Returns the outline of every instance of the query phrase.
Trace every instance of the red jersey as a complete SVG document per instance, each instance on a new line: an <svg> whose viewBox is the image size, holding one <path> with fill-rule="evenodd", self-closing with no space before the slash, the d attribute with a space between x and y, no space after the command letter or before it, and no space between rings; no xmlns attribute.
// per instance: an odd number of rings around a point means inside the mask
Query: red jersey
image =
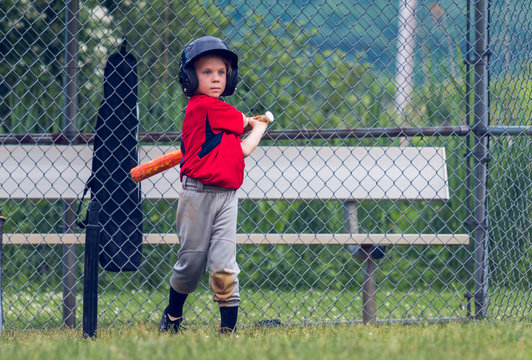
<svg viewBox="0 0 532 360"><path fill-rule="evenodd" d="M237 189L242 185L245 166L240 137L243 132L243 114L230 105L222 101L206 95L194 95L188 102L183 123L181 148L183 155L180 174L182 181L183 175L197 179L206 185L211 185L233 189Z"/></svg>

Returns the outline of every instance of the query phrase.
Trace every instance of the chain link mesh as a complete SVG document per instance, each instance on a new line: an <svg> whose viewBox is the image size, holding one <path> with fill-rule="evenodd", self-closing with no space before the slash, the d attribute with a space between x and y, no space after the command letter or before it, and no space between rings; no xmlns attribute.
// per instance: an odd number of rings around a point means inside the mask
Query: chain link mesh
<svg viewBox="0 0 532 360"><path fill-rule="evenodd" d="M62 234L84 234L75 224L75 208L82 197L74 183L83 185L91 171L89 164L75 165L90 144L74 145L73 138L91 139L103 93L104 69L107 58L119 49L125 35L129 50L138 60L138 98L141 146L178 148L186 101L178 82L179 58L185 45L199 36L210 35L222 37L239 56L240 76L236 94L225 100L250 117L271 110L277 118L260 145L277 147L388 148L444 148L448 199L392 197L346 199L335 196L322 198L318 189L309 197L285 198L279 182L257 189L267 195L276 189L279 195L259 198L246 191L240 200L237 232L244 235L237 252L242 297L240 322L244 325L271 318L294 324L361 321L363 316L363 263L352 256L354 248L339 244L337 234L437 234L473 234L481 226L488 228L487 271L482 285L488 287L488 317L531 319L532 279L532 150L530 134L489 136L489 162L473 160L474 132L461 132L474 122L475 65L480 61L475 53L474 2L451 0L424 2L416 0L382 1L132 1L81 1L73 18L66 9L78 2L3 0L0 5L0 121L1 177L0 215L5 217L1 270L2 302L5 328L22 329L81 325L84 245L77 235L72 243ZM463 318L474 314L476 253L482 241L471 237L471 245L389 245L377 265L377 318L384 320ZM143 200L145 234L162 234L162 244L144 245L141 269L128 273L99 272L99 326L104 327L136 323L157 324L167 301L170 272L180 247L169 240L175 232L176 198L164 193ZM490 87L489 126L531 127L532 113L530 68L532 4L526 0L489 2L488 18ZM206 275L199 288L186 302L185 313L187 324L211 324L218 318ZM473 177L476 166L487 166L487 225L474 221L476 187L483 181ZM309 184L319 176L310 164L321 159L323 171L341 156L335 152L327 158L300 152L309 165L301 170L298 179ZM278 170L287 153L273 159L267 153L245 172L260 171L266 176ZM289 234L330 234L330 240L318 245L288 243ZM374 159L369 151L363 160L372 160L383 178L390 177L389 155ZM255 244L248 234L280 234L281 245ZM56 181L42 179L34 169L47 162L60 174ZM399 128L420 132L436 128L446 130L433 136L394 136ZM70 172L75 175L63 185L64 192L51 197L47 191ZM66 39L78 41L73 63L67 63ZM355 205L356 215L350 226L345 214L348 201ZM67 26L74 18L80 22L74 32L68 33ZM75 84L75 98L70 100L66 87ZM352 182L369 176L351 173ZM169 179L164 173L156 179L161 184ZM19 183L11 174L23 170ZM48 150L60 150L54 159Z"/></svg>

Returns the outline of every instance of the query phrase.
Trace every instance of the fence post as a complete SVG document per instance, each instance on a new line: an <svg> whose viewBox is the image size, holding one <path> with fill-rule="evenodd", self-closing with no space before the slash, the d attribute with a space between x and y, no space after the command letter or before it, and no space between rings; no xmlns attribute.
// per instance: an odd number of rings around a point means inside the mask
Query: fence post
<svg viewBox="0 0 532 360"><path fill-rule="evenodd" d="M2 294L2 268L3 248L2 250L3 242L3 226L5 222L5 217L1 216L0 217L0 332L2 332L3 328L3 308L2 303L3 299Z"/></svg>
<svg viewBox="0 0 532 360"><path fill-rule="evenodd" d="M99 250L99 237L100 233L99 216L100 205L96 199L91 199L88 211L88 222L86 226L85 252L84 267L83 309L83 337L94 338L96 334L97 326L97 313L98 291L98 272L99 266L98 262Z"/></svg>
<svg viewBox="0 0 532 360"><path fill-rule="evenodd" d="M67 142L70 146L76 140L78 133L77 127L78 103L78 44L77 37L79 25L78 15L79 13L79 0L68 1L65 14L66 19L65 38L65 83L64 134ZM76 326L75 313L76 304L75 295L75 286L76 282L75 269L75 250L78 245L63 245L63 322L65 326L74 328ZM64 225L67 232L73 232L75 224L75 204L71 201L64 201Z"/></svg>
<svg viewBox="0 0 532 360"><path fill-rule="evenodd" d="M488 4L487 0L475 0L475 10L474 27L475 31L474 56L474 123L473 130L475 141L473 154L474 158L474 243L474 261L475 265L474 274L474 284L475 318L481 318L487 316L488 296L488 248L489 238L487 218L487 170L489 158L488 147L489 138L487 130L489 125L489 78L488 74L489 50L488 25L489 21Z"/></svg>

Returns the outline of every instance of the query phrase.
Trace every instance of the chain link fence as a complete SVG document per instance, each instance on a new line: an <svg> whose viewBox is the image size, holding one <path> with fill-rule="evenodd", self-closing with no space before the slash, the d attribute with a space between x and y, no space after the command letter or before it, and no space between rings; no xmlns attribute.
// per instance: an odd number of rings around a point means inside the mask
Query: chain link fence
<svg viewBox="0 0 532 360"><path fill-rule="evenodd" d="M408 0L386 1L134 1L3 1L0 5L0 215L4 217L0 279L4 329L79 327L82 310L84 231L76 226L75 211L90 173L90 156L98 109L103 97L104 66L108 57L119 50L124 38L138 62L139 145L163 152L178 148L186 101L178 82L179 58L185 45L199 36L212 35L224 39L239 56L239 81L236 94L225 100L250 117L271 110L277 118L260 144L271 149L286 149L287 153L264 152L245 172L261 172L264 177L282 171L281 161L296 162L287 151L298 148L300 160L308 162L291 184L253 182L241 192L238 219L240 280L242 297L240 322L244 327L269 318L292 324L362 321L364 311L365 263L354 256L362 241L342 242L344 234L382 234L385 256L376 261L376 317L382 321L442 320L476 316L532 320L532 162L531 125L532 113L530 68L532 3L525 1ZM170 273L180 246L174 241L177 198L165 192L143 198L144 233L160 235L160 242L144 244L140 270L126 273L99 272L98 293L99 326L103 327L143 323L155 326L167 301ZM423 177L432 167L436 174L425 184L449 195L414 199L405 195L389 196L379 181L388 177L393 185L394 158L386 152L378 158L369 150L359 159L357 149L413 149L420 158L427 149L443 149L443 166L432 157L411 176ZM380 176L374 187L385 195L338 195L331 182L318 189L311 187L319 172L334 169L332 164L342 160L341 149L348 149L356 162L372 161ZM219 316L205 275L200 288L186 301L185 314L187 325L215 324ZM176 186L174 178L164 172L152 181L169 191ZM38 167L46 164L60 176L48 181ZM392 241L393 234L417 234L417 241ZM455 246L443 239L444 234L469 239ZM351 173L346 181L357 182L371 176L366 173ZM304 151L317 148L333 149L329 156ZM284 191L302 189L290 198ZM140 163L151 159L141 152ZM267 243L277 234L278 244ZM50 189L62 189L52 197Z"/></svg>

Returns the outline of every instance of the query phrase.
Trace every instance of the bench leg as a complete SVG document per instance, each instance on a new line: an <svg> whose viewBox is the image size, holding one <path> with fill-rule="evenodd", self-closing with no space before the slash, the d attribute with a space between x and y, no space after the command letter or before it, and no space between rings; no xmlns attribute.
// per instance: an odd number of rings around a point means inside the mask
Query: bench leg
<svg viewBox="0 0 532 360"><path fill-rule="evenodd" d="M376 289L375 260L371 256L367 256L365 262L363 280L363 323L366 324L371 323L375 323L377 319L376 314L377 309L376 304Z"/></svg>
<svg viewBox="0 0 532 360"><path fill-rule="evenodd" d="M74 328L76 327L76 283L76 265L77 261L75 253L76 253L77 245L63 245L63 254L62 258L63 272L63 325L67 327ZM73 233L75 229L76 210L74 201L66 200L64 204L64 219L65 233Z"/></svg>
<svg viewBox="0 0 532 360"><path fill-rule="evenodd" d="M355 258L365 261L363 279L363 321L365 324L370 323L375 323L377 318L376 315L376 287L375 264L375 259L371 256L373 247L371 246L350 245L349 250ZM355 201L346 201L344 204L344 212L345 226L347 231L353 234L358 233L359 227L357 216L357 209Z"/></svg>

